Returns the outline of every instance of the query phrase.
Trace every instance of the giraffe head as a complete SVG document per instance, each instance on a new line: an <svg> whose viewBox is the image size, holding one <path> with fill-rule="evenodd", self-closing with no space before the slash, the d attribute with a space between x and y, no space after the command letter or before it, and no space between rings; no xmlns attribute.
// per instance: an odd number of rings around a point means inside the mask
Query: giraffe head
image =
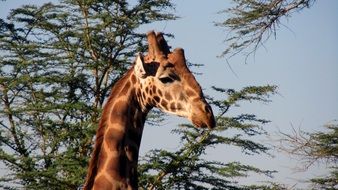
<svg viewBox="0 0 338 190"><path fill-rule="evenodd" d="M144 106L149 108L156 107L163 111L187 118L197 127L202 127L215 128L215 119L211 107L206 101L204 97L200 86L193 75L187 67L183 49L177 48L171 52L162 34L151 31L147 34L148 42L148 54L144 56L140 54L137 56L134 71L135 75L138 79L139 89L138 87L137 95Z"/></svg>

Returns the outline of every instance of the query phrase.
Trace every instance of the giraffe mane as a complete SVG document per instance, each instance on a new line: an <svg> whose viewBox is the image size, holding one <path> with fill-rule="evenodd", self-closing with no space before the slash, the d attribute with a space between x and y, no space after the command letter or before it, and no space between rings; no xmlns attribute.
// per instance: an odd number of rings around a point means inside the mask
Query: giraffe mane
<svg viewBox="0 0 338 190"><path fill-rule="evenodd" d="M94 148L90 161L87 172L88 171L86 179L87 179L85 184L83 190L90 190L93 186L95 177L97 174L98 169L97 166L98 160L101 152L101 148L103 143L104 133L106 128L106 124L107 116L109 115L103 115L101 116L105 118L102 118L98 127L98 131L97 131L95 143Z"/></svg>

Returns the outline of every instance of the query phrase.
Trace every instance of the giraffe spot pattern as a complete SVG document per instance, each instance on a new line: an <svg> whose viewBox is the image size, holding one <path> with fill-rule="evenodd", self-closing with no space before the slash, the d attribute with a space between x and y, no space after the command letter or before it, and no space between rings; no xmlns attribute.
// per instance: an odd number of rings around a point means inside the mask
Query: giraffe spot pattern
<svg viewBox="0 0 338 190"><path fill-rule="evenodd" d="M107 178L103 175L99 176L95 181L95 189L102 190L111 190L113 187L111 183L112 182L109 182Z"/></svg>

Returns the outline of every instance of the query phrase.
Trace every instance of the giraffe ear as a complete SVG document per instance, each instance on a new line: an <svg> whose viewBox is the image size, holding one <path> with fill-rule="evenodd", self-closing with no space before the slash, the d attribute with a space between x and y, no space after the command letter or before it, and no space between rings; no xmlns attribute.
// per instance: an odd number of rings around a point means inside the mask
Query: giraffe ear
<svg viewBox="0 0 338 190"><path fill-rule="evenodd" d="M137 55L134 67L134 72L137 77L141 78L145 78L147 74L146 72L145 65L143 59L143 55L141 53L137 53L139 54Z"/></svg>

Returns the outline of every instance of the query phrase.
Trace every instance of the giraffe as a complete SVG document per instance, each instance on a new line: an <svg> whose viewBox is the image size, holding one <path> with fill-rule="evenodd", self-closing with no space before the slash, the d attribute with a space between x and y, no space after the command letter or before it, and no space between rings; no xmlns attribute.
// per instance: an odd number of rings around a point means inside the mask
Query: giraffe
<svg viewBox="0 0 338 190"><path fill-rule="evenodd" d="M113 87L110 95L104 107L97 131L95 144L89 166L84 190L104 190L121 189L136 190L138 181L137 178L137 167L139 150L144 124L148 113L154 106L163 111L187 118L197 127L207 128L211 129L215 127L215 121L211 107L205 100L200 86L197 82L192 74L187 67L183 49L178 47L171 52L169 47L162 34L151 31L147 33L148 47L148 55L137 54L134 65L126 73Z"/></svg>

